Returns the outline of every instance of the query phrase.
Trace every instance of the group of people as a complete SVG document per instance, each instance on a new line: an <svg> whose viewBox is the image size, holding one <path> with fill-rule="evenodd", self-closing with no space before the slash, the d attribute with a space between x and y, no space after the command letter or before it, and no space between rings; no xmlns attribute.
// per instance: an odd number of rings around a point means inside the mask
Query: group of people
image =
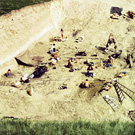
<svg viewBox="0 0 135 135"><path fill-rule="evenodd" d="M56 52L55 44L51 44L51 48L49 48L49 53L51 54L52 58L50 58L51 62L50 61L50 66L51 66L55 65L59 60L60 62L60 57L58 53L58 49ZM61 40L65 39L64 38L64 31L61 27L60 33L61 31Z"/></svg>
<svg viewBox="0 0 135 135"><path fill-rule="evenodd" d="M51 62L50 61L50 66L51 66L55 65L59 60L60 62L60 56L58 55L58 51L56 51L55 44L53 44L55 43L51 44L51 48L49 48L49 53L50 53L52 58L50 58ZM105 50L107 52L110 45L113 44L114 44L115 53L117 51L116 40L115 42L114 35L111 33L110 32L109 38L106 45ZM94 63L93 62L89 62L88 58L86 61L86 63L88 66L87 70L87 74L86 74L89 78L91 75L92 79L94 75L93 70ZM77 59L76 56L74 57L70 57L68 60L68 62L67 67L71 69L69 70L73 72L74 70L74 66L73 64L74 62L77 63ZM113 58L112 56L108 56L108 60L106 62L105 67L108 68L113 65ZM81 87L85 88L89 88L90 86L90 84L87 78L82 84ZM22 77L24 78L21 78L20 82L24 82L25 83L29 82L28 78L26 77ZM5 75L7 77L11 77L12 75L11 71L9 68L7 72ZM63 29L60 30L61 34L61 38L63 39L64 37L64 33Z"/></svg>
<svg viewBox="0 0 135 135"><path fill-rule="evenodd" d="M110 32L109 38L106 45L105 50L105 52L107 52L109 47L113 44L114 44L114 50L116 54L117 50L117 47L116 42L114 38L114 35L111 33ZM89 65L87 69L87 76L90 77L91 75L92 79L94 75L93 70L93 65L94 63L93 62L89 62L88 58L86 61L87 62L85 63ZM104 65L103 69L104 68L108 68L112 66L113 66L113 62L114 60L112 56L110 55L109 54L108 59ZM83 82L82 83L81 87L86 88L88 88L90 84L89 82L88 84L88 79L87 79Z"/></svg>
<svg viewBox="0 0 135 135"><path fill-rule="evenodd" d="M21 77L19 81L14 84L13 85L13 86L18 88L19 87L24 83L29 83L29 88L29 90L27 92L31 97L34 92L33 88L32 88L30 83L28 82L31 82L28 80L34 78L37 74L37 70L35 70L30 76L27 74L25 74L22 78ZM58 56L58 52L56 52L55 44L51 44L51 48L49 48L49 53L51 54L52 58L49 60L51 60L50 64L51 66L56 64L60 59L59 54ZM13 77L13 72L12 74L11 69L8 69L6 73L4 75L9 78L12 77ZM61 30L61 37L63 40L64 36L64 32L62 28Z"/></svg>
<svg viewBox="0 0 135 135"><path fill-rule="evenodd" d="M134 19L135 15L135 12L131 11L128 11L124 14L118 13L114 13L110 15L110 18L115 19L117 19L118 20L121 15L124 19L125 18Z"/></svg>
<svg viewBox="0 0 135 135"><path fill-rule="evenodd" d="M50 61L50 66L51 66L55 65L59 60L60 62L60 56L58 55L58 51L56 51L55 44L51 44L51 48L49 48L49 53L51 54L52 58L50 58L51 62Z"/></svg>
<svg viewBox="0 0 135 135"><path fill-rule="evenodd" d="M91 77L93 78L94 76L93 69L94 63L89 61L87 58L85 63L88 65L86 76ZM108 47L112 44L114 44L115 53L117 49L116 42L112 33L110 33L109 37L105 50L108 50ZM106 62L104 66L104 68L108 68L112 66L113 64L113 58L110 54L110 56L108 56L108 60ZM76 60L77 60L75 56L74 58L72 58L68 59L68 63L67 67L71 69L74 69L73 63L74 61L77 62ZM83 81L81 86L82 88L86 88L90 87L90 83L89 82L87 78L84 82Z"/></svg>
<svg viewBox="0 0 135 135"><path fill-rule="evenodd" d="M20 80L13 85L11 85L17 88L19 87L24 83L29 83L29 88L27 92L31 97L32 95L34 92L34 91L29 82L28 74L26 74L21 78L20 79ZM11 69L8 69L8 70L4 75L9 78L12 77L13 77L13 72L12 74Z"/></svg>

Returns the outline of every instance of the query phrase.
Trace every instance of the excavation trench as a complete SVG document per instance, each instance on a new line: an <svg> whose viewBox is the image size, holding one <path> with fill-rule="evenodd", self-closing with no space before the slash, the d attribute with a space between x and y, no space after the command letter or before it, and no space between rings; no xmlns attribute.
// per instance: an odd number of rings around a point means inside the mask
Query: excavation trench
<svg viewBox="0 0 135 135"><path fill-rule="evenodd" d="M110 12L113 7L119 7L124 12L133 9L133 3L125 1L111 0L109 2L105 0L90 0L92 1L84 0L55 0L51 2L26 7L12 12L6 15L0 16L0 51L1 49L0 58L0 76L8 70L7 69L11 68L15 75L13 78L8 78L1 76L0 81L0 113L6 116L11 116L19 118L29 118L31 119L67 121L77 119L82 119L96 121L118 120L131 121L127 115L127 111L134 110L134 103L127 97L118 111L114 113L110 106L104 101L103 96L106 95L117 97L113 87L110 91L103 91L100 96L97 93L101 88L104 83L114 78L115 75L123 70L128 72L127 76L119 81L121 83L133 90L134 88L134 72L127 68L125 68L125 59L128 47L133 43L134 35L133 31L128 31L129 25L134 26L134 20L128 21L122 18L119 20L112 20L110 17ZM46 62L51 56L47 53L51 44L50 39L54 36L60 36L60 29L64 28L64 35L68 39L64 42L55 42L57 49L58 47L61 58L55 69L50 67L48 72L45 73L41 78L31 79L30 82L34 90L33 96L29 96L27 93L28 87L26 83L19 88L11 87L13 83L19 81L22 76L27 73L31 74L35 67L19 66L18 65L14 58L23 52L28 49L35 55L44 56L44 62ZM101 61L107 59L108 55L102 53L102 51L97 49L99 47L104 48L111 32L114 34L119 49L123 49L121 59L115 59L115 69L113 68L106 70L100 67L95 68ZM87 57L95 64L94 71L95 75L94 78L88 78L92 86L90 89L80 89L79 86L81 82L86 80L87 76L83 74L87 72L87 65L83 63ZM86 49L87 56L79 57L77 63L75 63L75 67L80 70L73 72L69 72L69 68L65 68L68 58L74 56L79 51L85 51ZM77 43L76 44L75 39L83 35L85 38L83 42ZM67 84L67 89L59 90L59 87L64 84ZM91 56L95 51L97 55L97 59L92 59ZM109 49L113 51L113 47Z"/></svg>

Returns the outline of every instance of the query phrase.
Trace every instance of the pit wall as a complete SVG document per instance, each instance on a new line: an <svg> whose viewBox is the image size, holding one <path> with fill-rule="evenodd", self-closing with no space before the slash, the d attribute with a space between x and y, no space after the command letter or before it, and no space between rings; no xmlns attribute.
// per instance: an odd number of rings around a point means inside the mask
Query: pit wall
<svg viewBox="0 0 135 135"><path fill-rule="evenodd" d="M16 67L17 65L15 59L14 61L14 57L31 46L36 42L42 37L45 35L49 34L49 31L54 30L56 30L55 25L56 27L55 22L53 23L52 17L49 15L53 15L53 10L51 11L52 7L51 2L47 2L49 3L46 3L30 6L23 8L19 10L15 10L8 14L4 15L0 17L0 51L1 49L0 58L0 75L1 75L8 70L7 69L11 68L11 69Z"/></svg>
<svg viewBox="0 0 135 135"><path fill-rule="evenodd" d="M0 17L0 51L1 49L0 58L0 75L4 73L8 68L12 68L17 65L15 59L14 61L14 57L31 46L36 42L42 37L47 34L52 30L59 31L61 27L65 28L69 26L67 22L73 19L75 20L76 19L80 20L79 24L75 24L74 21L72 24L80 27L79 25L83 26L82 29L89 22L97 23L98 24L99 23L97 18L101 17L101 16L105 17L110 15L110 10L111 6L116 6L121 7L125 10L124 11L128 10L132 10L132 3L127 2L123 0L118 3L117 0L112 0L108 2L105 1L107 0L90 0L92 1L84 0L54 0L50 2L49 2L26 7L19 10L12 11L11 13L4 15ZM107 37L108 39L108 34Z"/></svg>

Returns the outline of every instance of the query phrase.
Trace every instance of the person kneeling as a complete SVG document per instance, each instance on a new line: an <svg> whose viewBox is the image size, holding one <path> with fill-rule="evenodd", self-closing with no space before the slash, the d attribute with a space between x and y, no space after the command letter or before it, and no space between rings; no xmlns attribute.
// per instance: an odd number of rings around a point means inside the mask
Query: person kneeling
<svg viewBox="0 0 135 135"><path fill-rule="evenodd" d="M81 88L90 88L90 83L87 78L85 81L81 83Z"/></svg>
<svg viewBox="0 0 135 135"><path fill-rule="evenodd" d="M104 66L108 68L111 66L112 66L113 62L113 58L110 56L107 57L109 58L106 65Z"/></svg>
<svg viewBox="0 0 135 135"><path fill-rule="evenodd" d="M87 69L87 74L89 78L91 76L93 79L93 68L90 64L89 67Z"/></svg>
<svg viewBox="0 0 135 135"><path fill-rule="evenodd" d="M57 60L53 58L51 58L50 66L52 66L56 64L57 62Z"/></svg>
<svg viewBox="0 0 135 135"><path fill-rule="evenodd" d="M10 69L8 69L8 70L5 74L6 77L12 77L12 74Z"/></svg>

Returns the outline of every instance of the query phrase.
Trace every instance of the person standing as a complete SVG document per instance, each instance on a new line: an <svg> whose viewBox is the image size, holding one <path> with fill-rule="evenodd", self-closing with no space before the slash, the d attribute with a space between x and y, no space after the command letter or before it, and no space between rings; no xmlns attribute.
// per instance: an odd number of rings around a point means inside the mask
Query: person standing
<svg viewBox="0 0 135 135"><path fill-rule="evenodd" d="M131 55L130 53L127 53L127 56L126 61L128 66L129 64L129 68L132 68L133 64L132 60Z"/></svg>
<svg viewBox="0 0 135 135"><path fill-rule="evenodd" d="M61 29L61 36L63 40L64 34L63 36L64 32L62 28Z"/></svg>
<svg viewBox="0 0 135 135"><path fill-rule="evenodd" d="M116 54L117 49L117 45L116 44L114 46L115 52Z"/></svg>
<svg viewBox="0 0 135 135"><path fill-rule="evenodd" d="M73 65L71 61L71 59L68 60L68 65L67 66L68 68L73 69Z"/></svg>

